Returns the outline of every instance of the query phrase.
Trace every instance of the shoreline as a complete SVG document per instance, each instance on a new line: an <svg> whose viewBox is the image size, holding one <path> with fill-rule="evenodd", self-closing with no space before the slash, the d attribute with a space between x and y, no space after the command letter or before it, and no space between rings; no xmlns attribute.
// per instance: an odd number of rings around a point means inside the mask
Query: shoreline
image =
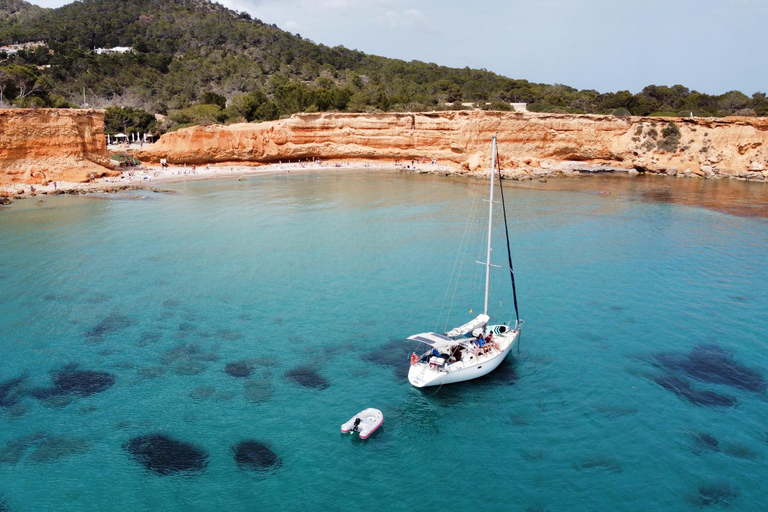
<svg viewBox="0 0 768 512"><path fill-rule="evenodd" d="M431 162L408 163L361 160L291 162L264 164L222 163L195 166L191 165L169 165L165 167L154 165L129 168L121 172L120 176L99 178L83 183L62 181L49 183L45 185L33 185L17 183L0 186L0 205L6 205L17 199L22 199L44 195L73 195L108 194L131 190L148 190L156 192L174 192L158 188L163 185L193 181L239 178L262 175L287 174L291 172L319 172L341 170L379 170L412 174L423 174L474 179L488 179L488 171L472 172L458 166ZM766 183L766 177L761 173L757 176L703 176L693 173L673 173L642 172L632 168L628 169L599 164L586 164L575 162L564 162L547 168L524 168L502 169L503 177L508 180L546 183L550 179L598 176L619 178L649 176L702 179L708 181L730 180ZM559 181L562 185L568 181Z"/></svg>

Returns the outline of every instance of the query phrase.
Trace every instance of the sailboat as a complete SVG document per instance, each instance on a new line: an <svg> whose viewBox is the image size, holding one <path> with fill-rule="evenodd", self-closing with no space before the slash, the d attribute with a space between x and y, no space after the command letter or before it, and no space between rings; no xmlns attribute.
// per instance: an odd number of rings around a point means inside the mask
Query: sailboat
<svg viewBox="0 0 768 512"><path fill-rule="evenodd" d="M492 324L488 313L490 281L492 267L500 267L491 262L494 200L494 179L497 167L497 137L493 137L486 260L479 263L485 266L485 292L483 313L470 321L445 333L428 332L412 335L407 339L419 342L427 347L421 354L415 352L411 355L408 379L413 386L420 388L466 381L484 376L496 369L507 356L519 339L523 322L519 317L506 216L500 168L498 169L507 245L508 264L512 285L515 313L515 322L513 327L508 323Z"/></svg>

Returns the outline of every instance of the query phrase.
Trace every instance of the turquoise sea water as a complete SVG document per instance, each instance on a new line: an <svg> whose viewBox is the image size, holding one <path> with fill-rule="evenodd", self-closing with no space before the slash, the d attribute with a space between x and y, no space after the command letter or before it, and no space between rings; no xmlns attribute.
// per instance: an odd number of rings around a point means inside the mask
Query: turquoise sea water
<svg viewBox="0 0 768 512"><path fill-rule="evenodd" d="M768 223L764 218L737 216L675 202L672 194L648 194L674 183L595 179L573 187L554 180L534 187L506 188L521 315L525 322L520 349L488 379L421 391L407 384L408 334L444 328L447 290L468 212L477 201L478 183L448 178L350 171L250 177L246 180L175 183L176 194L129 194L108 198L51 197L18 201L0 213L0 510L396 510L762 510L768 500L768 410L766 402L768 307ZM203 469L164 476L145 468L126 449L131 438L159 433L196 446L206 457ZM281 461L268 471L252 471L236 465L231 447L248 438L267 444ZM365 442L339 432L340 424L365 407L378 407L386 415L382 429ZM452 325L470 319L466 299L479 297L473 268L457 288ZM51 392L61 375L101 376L88 393ZM707 182L706 198L733 192L733 184ZM768 197L765 185L738 184L759 199ZM228 362L253 371L247 378L226 373ZM314 387L304 386L289 377L299 367Z"/></svg>

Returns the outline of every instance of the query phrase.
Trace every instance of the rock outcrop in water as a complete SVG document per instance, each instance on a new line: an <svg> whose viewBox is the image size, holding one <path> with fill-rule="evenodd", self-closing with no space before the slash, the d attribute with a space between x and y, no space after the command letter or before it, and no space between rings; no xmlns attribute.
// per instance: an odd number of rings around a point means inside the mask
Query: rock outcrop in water
<svg viewBox="0 0 768 512"><path fill-rule="evenodd" d="M89 180L92 173L96 177L116 174L110 161L104 133L104 110L64 109L0 109L0 136L2 140L0 147L0 186L13 183L44 184L50 181L61 181L84 182Z"/></svg>
<svg viewBox="0 0 768 512"><path fill-rule="evenodd" d="M490 166L489 144L492 136L497 135L502 166L526 175L547 174L557 171L613 172L620 169L706 177L731 176L762 180L766 178L768 166L768 118L666 118L466 111L425 113L348 114L342 113L300 114L274 122L192 127L164 135L158 142L137 153L140 159L156 163L163 157L176 164L228 163L233 162L270 163L303 159L378 161L419 161L423 158L470 171L484 170ZM678 132L664 132L670 121L674 121Z"/></svg>

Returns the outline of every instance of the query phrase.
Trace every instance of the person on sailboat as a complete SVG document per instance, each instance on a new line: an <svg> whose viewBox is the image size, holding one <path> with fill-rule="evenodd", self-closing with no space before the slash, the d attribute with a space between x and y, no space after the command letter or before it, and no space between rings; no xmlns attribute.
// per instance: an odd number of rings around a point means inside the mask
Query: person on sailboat
<svg viewBox="0 0 768 512"><path fill-rule="evenodd" d="M491 331L485 339L485 345L486 351L490 351L493 348L499 350L499 345L493 339L493 334Z"/></svg>
<svg viewBox="0 0 768 512"><path fill-rule="evenodd" d="M482 335L482 330L472 342L472 351L476 357L484 353L483 348L485 344L485 341Z"/></svg>

